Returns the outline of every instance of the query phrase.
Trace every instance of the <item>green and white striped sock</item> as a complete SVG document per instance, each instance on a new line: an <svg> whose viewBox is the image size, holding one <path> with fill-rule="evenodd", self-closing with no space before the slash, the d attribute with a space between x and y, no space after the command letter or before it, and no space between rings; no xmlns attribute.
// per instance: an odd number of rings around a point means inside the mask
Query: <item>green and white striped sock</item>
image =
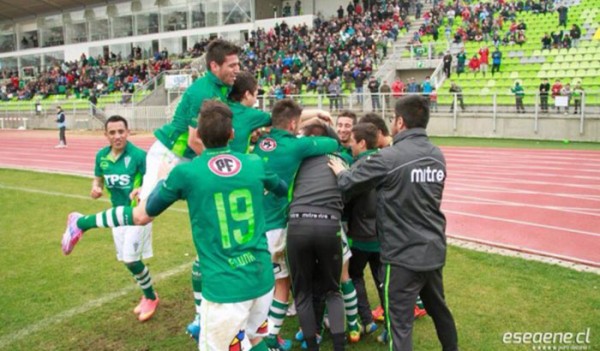
<svg viewBox="0 0 600 351"><path fill-rule="evenodd" d="M128 268L134 277L137 283L143 291L145 297L152 300L157 299L153 287L153 282L147 266L144 265L142 261L135 261L126 263L127 268Z"/></svg>
<svg viewBox="0 0 600 351"><path fill-rule="evenodd" d="M274 336L278 335L282 326L284 318L285 318L289 303L287 302L280 301L274 298L270 307L268 315L268 323L269 335L274 335Z"/></svg>
<svg viewBox="0 0 600 351"><path fill-rule="evenodd" d="M355 288L352 280L350 280L341 283L341 289L343 297L345 309L347 323L350 330L356 330L358 327L358 316L357 297Z"/></svg>
<svg viewBox="0 0 600 351"><path fill-rule="evenodd" d="M134 225L133 220L133 208L129 206L117 206L96 214L84 216L78 219L77 226L84 231L94 228L104 228L108 227L112 228L124 226Z"/></svg>

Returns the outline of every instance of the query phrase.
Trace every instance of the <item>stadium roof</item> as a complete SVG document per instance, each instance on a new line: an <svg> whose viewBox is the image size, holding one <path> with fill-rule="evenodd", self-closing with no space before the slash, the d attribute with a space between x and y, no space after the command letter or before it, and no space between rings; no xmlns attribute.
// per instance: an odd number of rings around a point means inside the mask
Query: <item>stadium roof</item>
<svg viewBox="0 0 600 351"><path fill-rule="evenodd" d="M0 21L7 20L13 20L26 17L38 16L54 12L61 12L68 9L81 8L87 5L106 3L106 0L0 0Z"/></svg>

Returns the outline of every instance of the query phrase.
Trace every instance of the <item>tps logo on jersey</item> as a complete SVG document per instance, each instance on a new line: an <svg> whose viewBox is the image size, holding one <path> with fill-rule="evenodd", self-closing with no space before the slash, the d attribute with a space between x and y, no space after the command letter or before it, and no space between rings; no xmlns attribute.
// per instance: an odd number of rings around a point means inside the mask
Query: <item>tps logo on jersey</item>
<svg viewBox="0 0 600 351"><path fill-rule="evenodd" d="M210 170L218 176L229 177L233 176L239 173L242 167L240 160L232 155L220 155L214 157L209 160L208 165Z"/></svg>
<svg viewBox="0 0 600 351"><path fill-rule="evenodd" d="M266 138L262 140L259 145L260 149L266 152L268 152L272 151L277 147L277 143L274 139L270 138Z"/></svg>

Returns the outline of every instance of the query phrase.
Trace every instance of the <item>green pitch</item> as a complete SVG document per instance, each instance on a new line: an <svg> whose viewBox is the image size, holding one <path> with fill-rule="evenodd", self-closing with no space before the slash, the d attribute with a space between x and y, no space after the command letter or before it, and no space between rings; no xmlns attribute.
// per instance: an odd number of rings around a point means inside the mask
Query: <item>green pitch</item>
<svg viewBox="0 0 600 351"><path fill-rule="evenodd" d="M187 214L183 202L164 213L154 224L154 258L148 260L162 302L154 317L146 323L137 322L132 310L141 295L124 266L116 261L110 230L97 230L86 233L71 255L64 257L59 247L67 213L74 210L86 213L96 212L109 206L107 200L89 200L91 179L0 169L0 238L0 350L198 350L184 332L185 327L193 318L193 304L190 280L190 268L194 256ZM459 344L462 350L532 350L532 345L507 345L502 342L505 332L570 332L575 334L590 329L590 343L587 350L600 349L600 275L581 273L546 264L482 253L451 247L445 272L446 297L456 319L459 335ZM440 350L430 317L415 322L415 350ZM349 345L348 350L388 350L385 346L376 342L377 331L357 344ZM292 338L298 326L296 317L285 320L282 336ZM331 344L327 335L321 350L332 350ZM371 289L370 296L374 306L376 294ZM293 350L300 350L299 343L295 341Z"/></svg>

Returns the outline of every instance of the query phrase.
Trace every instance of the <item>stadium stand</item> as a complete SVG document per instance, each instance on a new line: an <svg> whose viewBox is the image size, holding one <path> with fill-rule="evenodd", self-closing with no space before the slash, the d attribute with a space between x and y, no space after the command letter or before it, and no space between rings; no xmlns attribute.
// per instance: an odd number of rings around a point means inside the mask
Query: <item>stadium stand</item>
<svg viewBox="0 0 600 351"><path fill-rule="evenodd" d="M558 28L559 21L556 9L549 8L544 12L528 6L519 10L517 1L497 8L495 14L486 15L493 19L491 30L499 32L499 48L502 53L500 72L493 75L489 69L486 75L480 72L469 72L468 67L463 74L445 80L439 91L444 92L448 91L452 80L461 86L465 95L470 95L470 104L485 104L490 102L489 95L498 93L496 102L500 105L514 105L514 97L510 95L510 89L518 80L524 88L526 93L524 100L525 105L535 104L538 87L544 77L553 82L558 79L573 86L580 83L586 91L600 91L600 41L593 38L600 22L600 0L567 0L561 4L568 6L568 19L565 27ZM484 46L488 46L490 50L490 68L491 66L491 54L494 50L494 39L493 32L489 33L487 42L484 37L478 38L478 33L483 5L489 4L491 9L499 2L489 3L473 4L467 11L471 15L464 16L464 9L455 11L457 16L451 25L446 14L449 7L440 4L441 22L433 29L438 31L437 40L433 40L434 36L424 31L420 37L423 44L431 42L447 44L457 62L455 55L461 48L465 49L466 57L470 58ZM562 35L569 32L573 25L577 25L581 31L581 37L576 47L569 41L570 47L553 47L549 49L543 49L541 40L545 33L553 33ZM518 26L525 23L524 33L527 39L520 45L514 41L513 32L506 23L511 21ZM440 95L439 104L449 104L452 100L452 96ZM447 25L451 27L451 35L452 43L448 43L445 33ZM599 99L589 99L588 104L600 104ZM474 22L476 29L472 35L468 33ZM496 25L501 16L505 26ZM460 43L456 43L455 36L460 36ZM540 3L528 1L524 4Z"/></svg>

